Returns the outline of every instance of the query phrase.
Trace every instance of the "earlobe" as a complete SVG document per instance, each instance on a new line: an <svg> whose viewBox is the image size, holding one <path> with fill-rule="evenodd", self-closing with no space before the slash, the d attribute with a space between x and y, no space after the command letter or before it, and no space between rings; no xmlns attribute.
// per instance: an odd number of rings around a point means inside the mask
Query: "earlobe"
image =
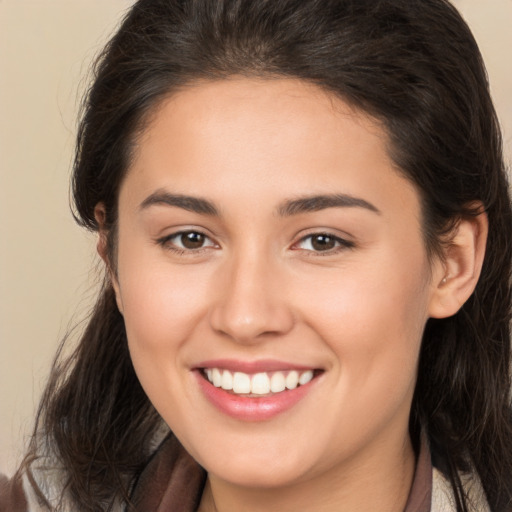
<svg viewBox="0 0 512 512"><path fill-rule="evenodd" d="M488 221L486 213L481 213L476 216L463 219L458 223L444 252L444 259L442 265L442 271L444 275L433 277L438 281L433 283L435 287L429 306L429 315L433 318L445 318L456 314L473 292L479 279L485 254L488 228Z"/></svg>
<svg viewBox="0 0 512 512"><path fill-rule="evenodd" d="M123 305L120 292L119 285L119 284L116 278L111 276L111 281L115 294L116 301L117 307L122 316L123 314Z"/></svg>
<svg viewBox="0 0 512 512"><path fill-rule="evenodd" d="M98 232L97 251L100 256L107 266L110 269L109 257L108 259L107 242L106 215L105 205L102 203L98 203L94 209L94 216L98 226Z"/></svg>
<svg viewBox="0 0 512 512"><path fill-rule="evenodd" d="M104 203L98 203L94 209L94 214L98 227L98 232L97 251L104 262L114 290L116 298L116 301L119 311L123 314L122 300L121 299L118 280L111 263L108 248L108 231L106 227L106 211Z"/></svg>

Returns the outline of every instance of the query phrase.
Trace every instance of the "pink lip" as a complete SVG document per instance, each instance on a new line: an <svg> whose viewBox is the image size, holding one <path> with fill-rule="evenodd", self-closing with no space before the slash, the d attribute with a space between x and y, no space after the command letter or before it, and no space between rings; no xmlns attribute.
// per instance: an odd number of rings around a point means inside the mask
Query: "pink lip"
<svg viewBox="0 0 512 512"><path fill-rule="evenodd" d="M196 368L206 369L209 368L219 368L228 370L232 372L238 371L243 373L252 374L262 372L282 371L293 370L300 371L313 370L314 368L310 366L297 365L282 361L272 360L243 361L228 359L217 359L202 362L196 365Z"/></svg>
<svg viewBox="0 0 512 512"><path fill-rule="evenodd" d="M311 381L292 390L288 390L268 396L256 397L251 397L236 395L216 387L205 378L200 370L196 370L194 373L200 388L208 400L219 410L223 413L229 416L242 421L254 422L268 420L288 410L294 406L305 397L318 380L316 377ZM217 367L226 368L226 366L218 365Z"/></svg>

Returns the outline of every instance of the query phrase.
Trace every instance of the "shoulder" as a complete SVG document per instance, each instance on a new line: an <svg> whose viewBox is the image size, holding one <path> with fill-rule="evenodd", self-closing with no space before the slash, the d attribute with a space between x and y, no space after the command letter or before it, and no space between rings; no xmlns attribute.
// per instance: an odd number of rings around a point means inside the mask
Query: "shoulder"
<svg viewBox="0 0 512 512"><path fill-rule="evenodd" d="M65 468L54 453L47 449L41 448L38 452L25 467L23 471L19 471L11 479L0 473L0 512L47 512L56 508L67 512L77 510L77 504L67 491L69 476ZM149 446L150 452L156 452L158 447L169 433L168 427L164 426L155 433ZM114 497L110 510L114 512L119 512L125 509L120 497ZM128 476L125 483L128 487L134 476Z"/></svg>
<svg viewBox="0 0 512 512"><path fill-rule="evenodd" d="M456 512L455 502L452 489L448 481L438 469L433 468L432 497L432 501L431 512ZM491 512L486 501L484 492L478 479L475 475L467 474L462 474L461 478L469 504L469 512Z"/></svg>
<svg viewBox="0 0 512 512"><path fill-rule="evenodd" d="M0 475L0 512L28 512L28 504L23 486L23 480L19 475L15 475L13 478L9 479L3 475Z"/></svg>
<svg viewBox="0 0 512 512"><path fill-rule="evenodd" d="M61 504L65 503L58 490L57 472L52 470L46 470L30 468L27 472L19 472L10 479L0 474L0 512L47 512L51 509L58 503ZM72 510L72 508L65 508L65 510Z"/></svg>

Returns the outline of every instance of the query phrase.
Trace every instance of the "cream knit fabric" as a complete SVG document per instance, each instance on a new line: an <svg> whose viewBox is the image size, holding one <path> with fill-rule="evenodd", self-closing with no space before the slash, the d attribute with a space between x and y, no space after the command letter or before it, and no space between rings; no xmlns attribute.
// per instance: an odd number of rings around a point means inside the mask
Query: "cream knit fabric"
<svg viewBox="0 0 512 512"><path fill-rule="evenodd" d="M433 475L432 498L431 512L456 512L453 492L449 483L439 470L433 468ZM491 512L487 504L483 490L478 479L470 475L461 475L462 482L468 498L469 504L469 510L472 512Z"/></svg>

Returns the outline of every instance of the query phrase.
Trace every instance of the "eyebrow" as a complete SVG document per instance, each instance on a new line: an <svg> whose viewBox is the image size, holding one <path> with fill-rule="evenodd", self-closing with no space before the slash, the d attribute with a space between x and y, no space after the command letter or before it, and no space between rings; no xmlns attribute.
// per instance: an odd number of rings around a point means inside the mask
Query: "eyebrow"
<svg viewBox="0 0 512 512"><path fill-rule="evenodd" d="M277 211L280 216L286 217L296 215L303 213L314 212L330 208L352 208L357 207L365 209L380 215L380 210L366 200L345 194L332 194L328 195L318 195L301 197L296 199L286 201L279 206ZM140 205L140 209L143 210L155 205L163 205L181 208L196 213L204 215L220 217L219 211L215 204L207 199L180 194L174 194L161 190L157 190L146 198Z"/></svg>
<svg viewBox="0 0 512 512"><path fill-rule="evenodd" d="M302 197L285 202L279 206L278 211L279 215L284 216L290 216L305 213L319 211L330 208L352 208L356 207L365 209L380 215L381 213L378 208L364 199L345 194L331 194L327 195L318 195Z"/></svg>
<svg viewBox="0 0 512 512"><path fill-rule="evenodd" d="M157 191L148 196L141 204L139 208L143 210L155 205L164 205L176 207L199 214L211 216L220 216L219 211L215 205L211 201L201 198L179 194L174 194L160 190Z"/></svg>

